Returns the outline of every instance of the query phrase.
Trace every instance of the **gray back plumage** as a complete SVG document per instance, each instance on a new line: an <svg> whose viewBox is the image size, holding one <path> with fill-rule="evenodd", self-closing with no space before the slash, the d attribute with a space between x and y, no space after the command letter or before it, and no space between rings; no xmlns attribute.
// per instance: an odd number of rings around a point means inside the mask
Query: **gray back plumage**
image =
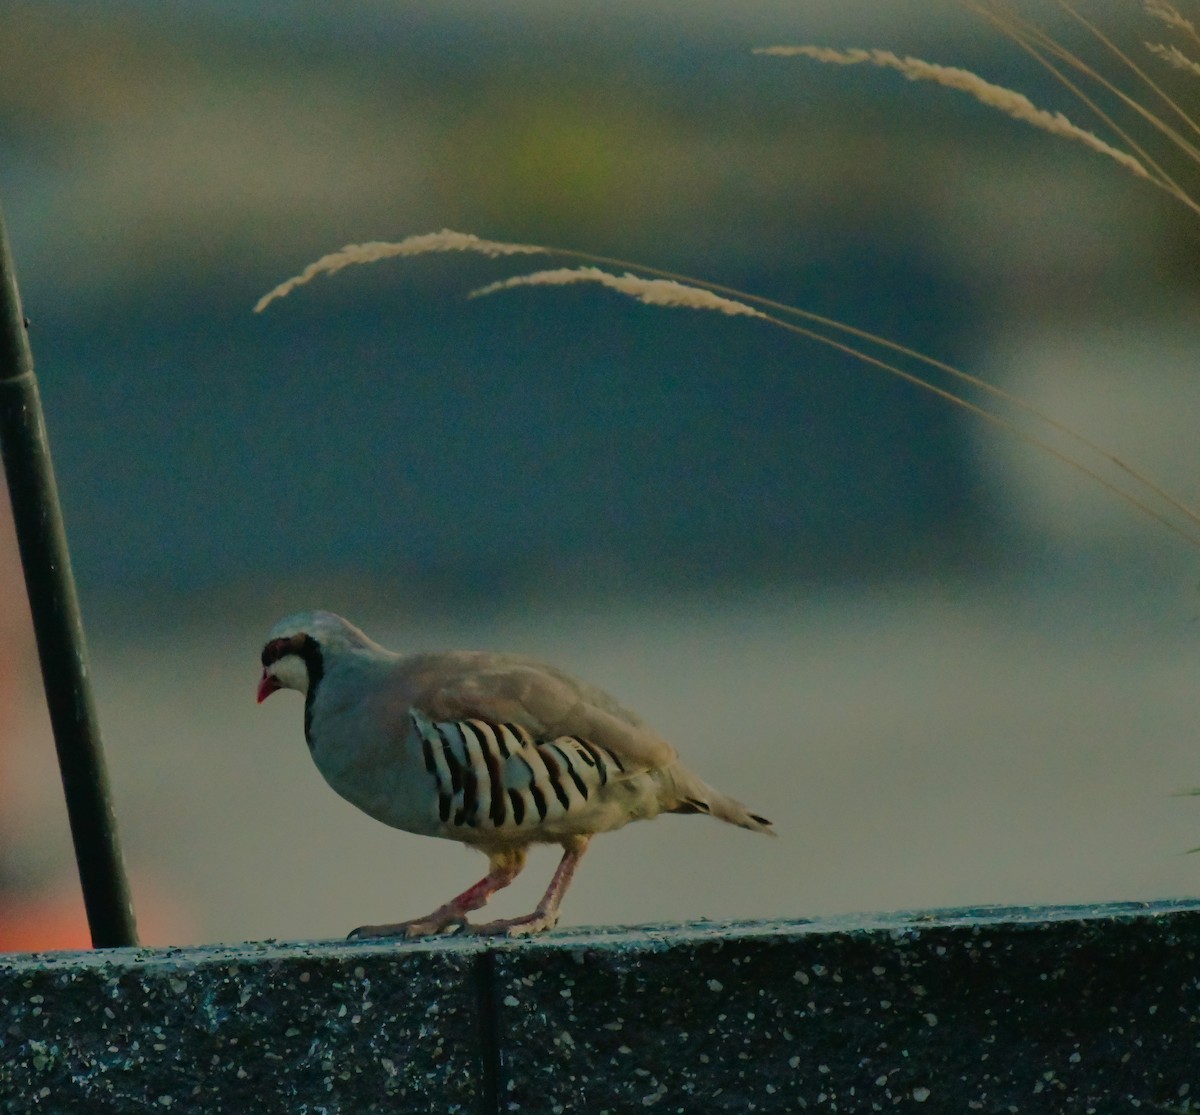
<svg viewBox="0 0 1200 1115"><path fill-rule="evenodd" d="M539 739L567 736L591 740L620 757L629 766L647 770L665 767L677 759L677 751L637 716L604 691L548 665L521 656L474 652L442 652L401 657L394 665L398 687L409 696L412 707L434 720L482 719L496 724L515 723Z"/></svg>

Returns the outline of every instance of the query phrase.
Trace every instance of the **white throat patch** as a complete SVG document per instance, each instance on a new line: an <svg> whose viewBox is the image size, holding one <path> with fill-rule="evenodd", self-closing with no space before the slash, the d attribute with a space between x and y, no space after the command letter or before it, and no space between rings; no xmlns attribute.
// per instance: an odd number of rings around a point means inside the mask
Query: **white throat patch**
<svg viewBox="0 0 1200 1115"><path fill-rule="evenodd" d="M307 666L300 656L295 654L287 654L270 665L268 671L283 687L293 689L306 694L309 686L309 678Z"/></svg>

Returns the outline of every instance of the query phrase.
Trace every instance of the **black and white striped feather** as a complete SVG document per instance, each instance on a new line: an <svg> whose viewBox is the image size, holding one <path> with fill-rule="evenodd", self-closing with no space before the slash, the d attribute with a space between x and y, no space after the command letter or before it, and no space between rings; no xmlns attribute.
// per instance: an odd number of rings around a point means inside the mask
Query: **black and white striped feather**
<svg viewBox="0 0 1200 1115"><path fill-rule="evenodd" d="M450 830L500 834L530 833L539 828L557 829L568 819L579 821L605 804L616 784L631 775L617 754L587 739L570 736L538 741L519 723L496 724L479 718L436 722L413 708L409 714L413 735L420 748L425 773L432 783L429 799L438 824Z"/></svg>

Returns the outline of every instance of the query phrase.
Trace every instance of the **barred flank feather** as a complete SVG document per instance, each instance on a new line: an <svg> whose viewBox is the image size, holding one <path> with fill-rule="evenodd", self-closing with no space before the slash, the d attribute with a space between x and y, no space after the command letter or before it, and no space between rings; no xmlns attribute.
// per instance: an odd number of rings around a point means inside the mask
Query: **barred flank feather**
<svg viewBox="0 0 1200 1115"><path fill-rule="evenodd" d="M525 829L558 819L581 807L590 797L626 771L620 759L610 751L582 738L566 737L537 742L519 725L493 723L478 719L435 722L414 709L409 715L424 758L424 768L434 784L437 820L454 828L509 831Z"/></svg>

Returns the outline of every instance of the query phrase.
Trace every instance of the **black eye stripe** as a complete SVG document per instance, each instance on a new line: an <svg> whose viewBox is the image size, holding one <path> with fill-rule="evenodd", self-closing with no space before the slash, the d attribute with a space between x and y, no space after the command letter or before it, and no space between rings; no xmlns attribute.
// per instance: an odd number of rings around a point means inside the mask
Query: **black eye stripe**
<svg viewBox="0 0 1200 1115"><path fill-rule="evenodd" d="M290 637L271 640L264 646L260 661L265 668L289 654L296 654L308 663L312 657L320 658L320 652L314 640L304 632Z"/></svg>

